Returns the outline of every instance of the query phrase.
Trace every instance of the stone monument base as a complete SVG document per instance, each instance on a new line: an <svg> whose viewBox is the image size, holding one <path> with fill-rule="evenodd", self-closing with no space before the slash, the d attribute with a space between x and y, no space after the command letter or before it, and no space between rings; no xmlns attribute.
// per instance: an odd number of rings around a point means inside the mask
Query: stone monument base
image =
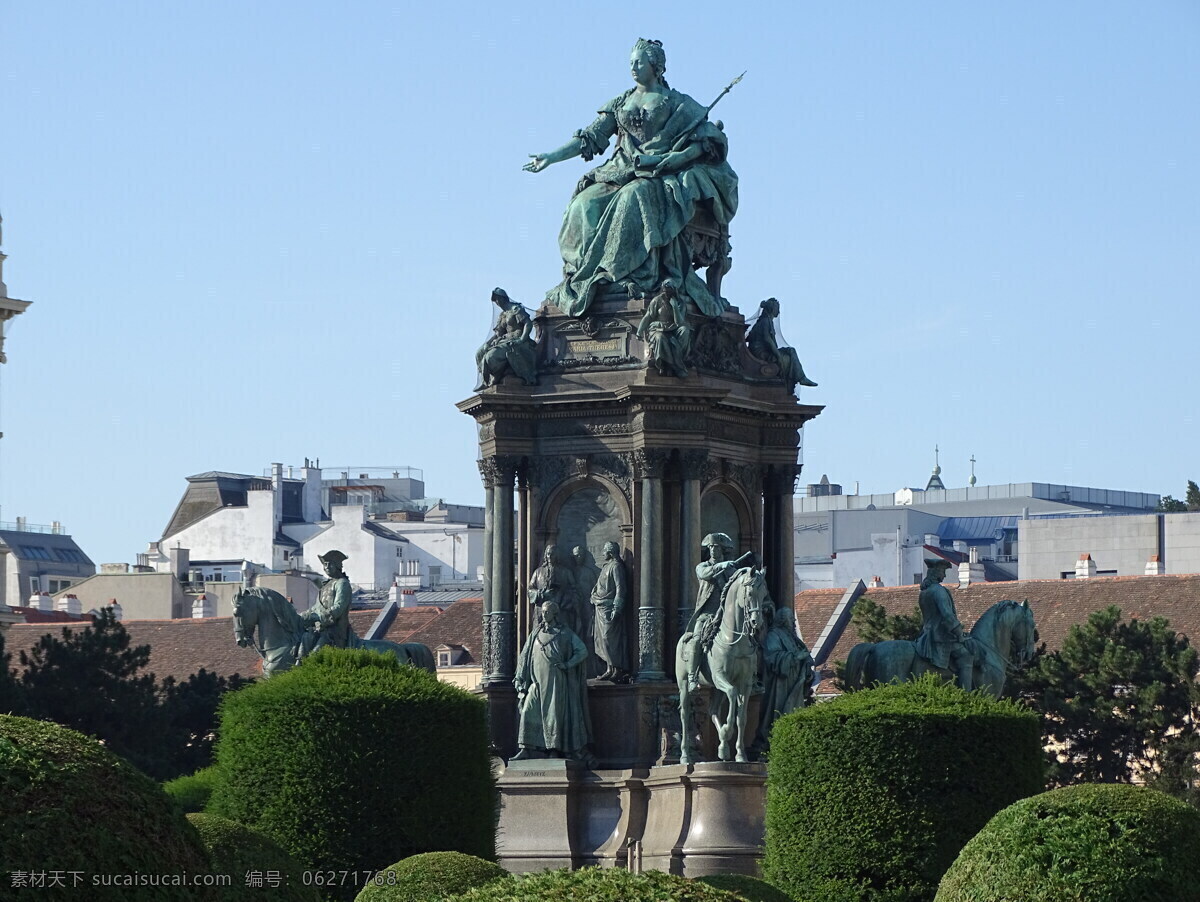
<svg viewBox="0 0 1200 902"><path fill-rule="evenodd" d="M758 874L764 834L766 765L758 763L711 762L618 770L589 770L578 762L556 759L512 761L500 775L501 808L497 847L499 863L513 874L552 868L596 866L660 870L689 877L720 873Z"/></svg>

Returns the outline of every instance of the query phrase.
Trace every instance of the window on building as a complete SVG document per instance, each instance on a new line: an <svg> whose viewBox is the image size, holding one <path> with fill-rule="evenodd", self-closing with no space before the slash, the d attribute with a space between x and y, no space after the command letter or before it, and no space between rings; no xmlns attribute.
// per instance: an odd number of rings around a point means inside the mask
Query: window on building
<svg viewBox="0 0 1200 902"><path fill-rule="evenodd" d="M56 594L69 588L72 584L71 580L67 579L49 579L49 592L52 594Z"/></svg>
<svg viewBox="0 0 1200 902"><path fill-rule="evenodd" d="M32 594L37 594L41 592L40 577L34 576L30 578L30 590Z"/></svg>
<svg viewBox="0 0 1200 902"><path fill-rule="evenodd" d="M442 566L429 566L429 583L430 587L435 587L440 585L442 580Z"/></svg>
<svg viewBox="0 0 1200 902"><path fill-rule="evenodd" d="M451 665L450 654L448 651L441 651L438 655L438 667L447 667Z"/></svg>

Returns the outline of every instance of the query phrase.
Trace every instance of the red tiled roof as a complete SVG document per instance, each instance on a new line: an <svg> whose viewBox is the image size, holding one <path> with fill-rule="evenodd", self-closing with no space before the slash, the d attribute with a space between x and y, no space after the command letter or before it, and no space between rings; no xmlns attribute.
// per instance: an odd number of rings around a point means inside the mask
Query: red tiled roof
<svg viewBox="0 0 1200 902"><path fill-rule="evenodd" d="M961 621L969 629L984 611L1000 600L1029 601L1037 624L1040 640L1052 651L1059 647L1072 626L1083 623L1092 612L1114 605L1121 609L1124 619L1148 620L1154 617L1166 617L1173 629L1200 644L1200 574L1183 575L1095 577L1086 579L1013 581L973 584L964 588L947 581ZM884 607L890 614L911 613L917 606L919 587L911 586L868 589L864 595ZM829 676L834 662L845 660L850 650L859 640L856 629L850 623L827 659ZM802 608L823 609L824 600L830 593L844 590L807 590L796 595L797 619Z"/></svg>
<svg viewBox="0 0 1200 902"><path fill-rule="evenodd" d="M794 599L794 608L796 623L805 644L811 649L821 635L833 612L846 590L838 588L807 590L797 593Z"/></svg>
<svg viewBox="0 0 1200 902"><path fill-rule="evenodd" d="M258 677L261 673L260 657L253 648L241 648L235 642L231 618L122 621L129 635L131 646L150 645L151 649L149 664L145 672L153 672L160 680L170 676L181 681L202 668L225 677L239 674L245 677ZM15 624L4 632L6 650L12 653L13 664L19 666L19 651L29 651L46 633L61 637L61 627L48 628L46 624Z"/></svg>
<svg viewBox="0 0 1200 902"><path fill-rule="evenodd" d="M90 622L90 618L86 614L74 615L61 611L56 610L47 612L34 607L22 606L7 607L7 611L23 617L26 623L70 623L84 621Z"/></svg>
<svg viewBox="0 0 1200 902"><path fill-rule="evenodd" d="M409 636L441 615L442 609L435 606L420 606L408 608L399 608L385 635L381 638L398 643L410 641ZM370 627L379 615L381 609L350 611L351 624L358 637L365 637Z"/></svg>
<svg viewBox="0 0 1200 902"><path fill-rule="evenodd" d="M462 664L482 664L482 599L464 599L449 605L438 617L408 636L404 641L421 643L434 650L440 645L461 645L466 653L457 663Z"/></svg>

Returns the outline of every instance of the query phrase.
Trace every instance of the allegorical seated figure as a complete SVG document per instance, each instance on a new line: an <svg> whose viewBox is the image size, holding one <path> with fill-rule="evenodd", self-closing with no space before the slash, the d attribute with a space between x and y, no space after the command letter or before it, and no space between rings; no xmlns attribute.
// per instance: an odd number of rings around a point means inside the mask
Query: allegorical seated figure
<svg viewBox="0 0 1200 902"><path fill-rule="evenodd" d="M779 302L774 298L770 298L760 303L760 314L747 336L747 341L750 353L755 357L767 363L774 363L778 366L780 378L793 390L797 384L809 387L816 387L817 383L807 378L795 350L787 346L779 347L774 322L778 318L780 311Z"/></svg>
<svg viewBox="0 0 1200 902"><path fill-rule="evenodd" d="M503 288L495 288L491 296L492 301L500 310L492 335L476 353L476 363L479 374L479 383L476 390L495 384L511 371L523 380L526 385L537 384L536 359L536 343L532 337L533 324L529 315L522 305L510 299Z"/></svg>
<svg viewBox="0 0 1200 902"><path fill-rule="evenodd" d="M691 330L687 327L684 305L679 298L674 280L668 279L663 282L661 291L651 300L637 329L637 335L648 343L648 361L653 363L661 375L669 375L683 378L689 375L685 361L690 348Z"/></svg>
<svg viewBox="0 0 1200 902"><path fill-rule="evenodd" d="M941 584L951 563L941 558L926 558L927 574L920 587L919 606L922 617L922 630L914 644L916 653L938 668L952 670L959 686L968 691L972 690L974 658L965 639L962 625L958 618L951 593Z"/></svg>
<svg viewBox="0 0 1200 902"><path fill-rule="evenodd" d="M771 728L778 718L804 705L814 671L813 658L803 641L796 635L794 613L789 607L774 608L770 628L763 642L763 693L760 709L760 721L754 745L760 751L768 748Z"/></svg>
<svg viewBox="0 0 1200 902"><path fill-rule="evenodd" d="M301 618L307 625L307 630L302 636L300 648L301 657L305 657L318 649L327 645L340 648L356 647L357 639L350 624L348 615L352 600L352 590L350 582L343 570L343 563L348 557L339 550L332 550L318 557L328 578L320 583L317 602Z"/></svg>
<svg viewBox="0 0 1200 902"><path fill-rule="evenodd" d="M587 703L587 687L584 666L588 653L585 645L575 632L561 622L558 603L547 601L542 606L542 622L535 626L522 650L514 684L518 694L518 752L513 758L517 760L539 757L558 757L588 760L592 757L586 748L591 742L591 729Z"/></svg>
<svg viewBox="0 0 1200 902"><path fill-rule="evenodd" d="M548 293L546 300L570 316L584 316L595 295L611 282L628 286L642 296L657 290L665 278L674 279L683 300L693 302L704 315L717 316L728 306L721 297L714 297L693 269L692 251L684 232L702 204L718 225L727 227L737 208L737 177L726 161L728 143L723 131L707 119L707 108L666 84L666 58L661 42L639 39L632 51L630 63L634 86L601 106L596 119L559 149L533 156L523 169L538 173L551 164L579 156L589 161L604 152L615 135L616 150L606 162L582 176L567 209L558 240L563 260L563 281Z"/></svg>

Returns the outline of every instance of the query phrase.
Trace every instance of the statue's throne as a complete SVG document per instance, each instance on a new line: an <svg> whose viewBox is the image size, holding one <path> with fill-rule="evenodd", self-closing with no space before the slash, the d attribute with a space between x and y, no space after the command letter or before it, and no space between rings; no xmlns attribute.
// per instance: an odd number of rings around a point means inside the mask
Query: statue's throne
<svg viewBox="0 0 1200 902"><path fill-rule="evenodd" d="M728 226L719 223L711 212L711 201L704 201L697 205L693 218L686 228L685 232L692 252L692 265L694 269L706 268L705 281L710 294L715 298L721 298L721 284L724 276L732 266L730 236Z"/></svg>

